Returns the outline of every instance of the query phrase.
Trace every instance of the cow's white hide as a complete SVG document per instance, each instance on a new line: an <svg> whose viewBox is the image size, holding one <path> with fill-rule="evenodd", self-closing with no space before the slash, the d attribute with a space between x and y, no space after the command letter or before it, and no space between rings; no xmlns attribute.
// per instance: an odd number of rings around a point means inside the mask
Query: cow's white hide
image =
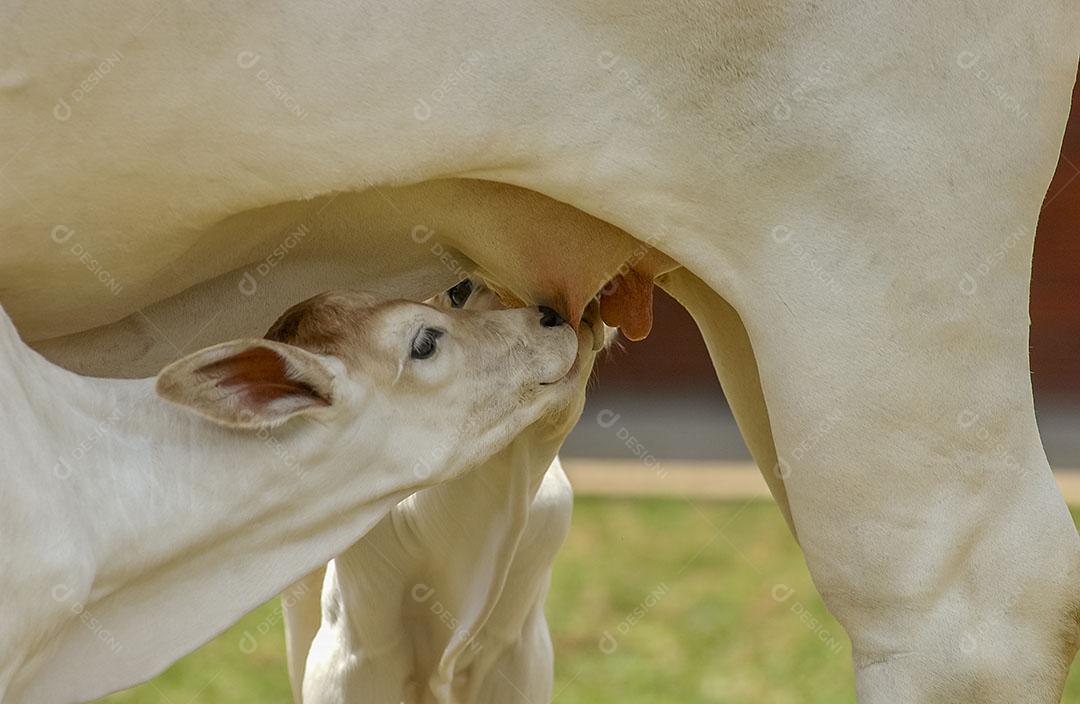
<svg viewBox="0 0 1080 704"><path fill-rule="evenodd" d="M259 262L257 221L310 198L457 176L521 185L595 216L660 249L688 268L666 284L683 290L736 397L734 408L759 464L786 493L793 523L818 588L852 638L858 693L862 704L900 701L1052 702L1076 649L1080 542L1042 452L1034 417L1027 361L1027 292L1033 231L1058 152L1077 63L1078 10L1074 1L918 4L669 2L645 8L615 3L427 3L222 6L61 3L56 0L12 8L0 54L3 71L0 296L33 340L66 335L118 320L178 293L158 328L237 306L233 298L185 298L181 291ZM566 239L514 227L497 233L467 226L446 240L524 300L579 309L636 245L619 233L592 226ZM376 261L387 282L416 264L400 238L357 234L353 267ZM71 251L75 239L124 284L116 296ZM278 286L310 286L321 270L315 245L311 266L274 280ZM87 92L80 84L118 50L123 58ZM60 247L50 236L58 225L75 231ZM422 269L435 293L435 259ZM826 434L815 430L830 415L838 418Z"/></svg>

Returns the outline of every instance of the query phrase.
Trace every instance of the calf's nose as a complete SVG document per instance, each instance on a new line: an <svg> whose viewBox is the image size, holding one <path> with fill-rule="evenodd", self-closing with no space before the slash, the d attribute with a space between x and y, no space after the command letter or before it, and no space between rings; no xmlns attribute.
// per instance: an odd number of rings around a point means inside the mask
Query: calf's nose
<svg viewBox="0 0 1080 704"><path fill-rule="evenodd" d="M546 306L539 306L539 310L541 314L541 325L545 327L555 327L566 324L567 321L555 310Z"/></svg>

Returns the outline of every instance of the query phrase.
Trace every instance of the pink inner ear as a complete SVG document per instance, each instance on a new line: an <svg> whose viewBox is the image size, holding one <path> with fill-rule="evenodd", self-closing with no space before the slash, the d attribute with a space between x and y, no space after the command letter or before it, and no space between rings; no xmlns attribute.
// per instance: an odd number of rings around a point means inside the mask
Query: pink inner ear
<svg viewBox="0 0 1080 704"><path fill-rule="evenodd" d="M197 373L220 377L215 386L237 389L246 405L260 407L285 398L302 398L314 405L328 406L331 402L306 382L288 376L286 360L273 350L263 347L253 347L244 351L200 368Z"/></svg>

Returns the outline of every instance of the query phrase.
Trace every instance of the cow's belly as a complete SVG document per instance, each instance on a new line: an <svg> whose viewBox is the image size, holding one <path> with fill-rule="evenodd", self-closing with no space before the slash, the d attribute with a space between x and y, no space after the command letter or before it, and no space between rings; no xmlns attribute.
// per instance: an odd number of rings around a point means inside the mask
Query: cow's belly
<svg viewBox="0 0 1080 704"><path fill-rule="evenodd" d="M81 238L79 230L59 232L51 249L35 250L29 257L2 261L3 303L31 342L103 326L140 310L157 312L151 318L184 343L192 336L168 319L185 311L193 315L214 314L203 302L211 291L222 306L235 307L250 323L238 325L237 332L250 333L262 322L257 315L297 278L298 272L319 269L324 282L393 292L406 288L393 280L404 271L437 270L429 252L409 237L408 214L395 212L372 193L290 202L234 215L200 229L169 228L147 246L144 242L127 243L128 255L120 246L94 238ZM358 250L371 256L353 257Z"/></svg>
<svg viewBox="0 0 1080 704"><path fill-rule="evenodd" d="M4 279L3 305L23 322L22 333L47 357L82 374L137 377L153 374L180 354L230 338L262 335L280 312L297 301L329 288L362 288L389 297L423 299L460 281L474 266L525 286L514 291L525 300L537 300L528 282L549 280L555 288L574 287L590 296L638 244L622 231L571 207L525 189L484 181L458 179L426 182L412 187L374 189L276 205L233 216L194 234L179 232L167 241L184 241L187 247L150 266L131 267L116 288L88 269L73 250L77 233L57 247L66 259L61 296L14 276ZM40 258L9 270L40 268L44 280L55 280L56 258ZM568 268L553 263L574 248L580 253Z"/></svg>
<svg viewBox="0 0 1080 704"><path fill-rule="evenodd" d="M427 3L325 5L315 12L284 3L253 13L246 7L174 6L157 13L133 2L85 10L46 2L21 8L12 26L22 40L0 46L0 108L6 119L0 142L0 298L27 339L38 341L100 327L257 261L319 197L348 192L321 214L319 236L328 226L350 235L354 247L322 249L323 257L359 256L353 272L374 288L407 272L438 271L423 247L410 244L406 233L432 219L391 195L400 213L383 201L389 186L474 175L532 188L647 237L661 235L656 224L676 225L688 200L711 197L718 144L741 135L749 110L741 87L759 53L782 29L770 13L743 19L737 30L726 21L733 8L635 16L582 16L554 7ZM494 233L473 227L461 248L523 300L580 299L637 246L626 237L583 241L536 229L545 210L526 205L520 211L531 232ZM674 46L652 42L658 21L689 38L702 34L701 51L693 40ZM690 74L719 61L727 67L714 91ZM362 218L385 210L393 231L377 238ZM78 87L104 63L108 68L89 92ZM311 240L289 258L319 260ZM430 293L425 283L415 291L394 285L396 293ZM738 36L729 48L715 46L726 35ZM444 206L464 210L462 201L443 201ZM630 80L649 86L645 98Z"/></svg>

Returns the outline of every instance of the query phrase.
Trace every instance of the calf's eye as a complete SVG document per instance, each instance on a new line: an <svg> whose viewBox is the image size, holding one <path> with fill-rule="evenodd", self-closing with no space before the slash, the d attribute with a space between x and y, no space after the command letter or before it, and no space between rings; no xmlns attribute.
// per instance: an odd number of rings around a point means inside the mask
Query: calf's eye
<svg viewBox="0 0 1080 704"><path fill-rule="evenodd" d="M422 328L416 335L412 341L410 355L412 359L420 360L427 359L433 356L436 351L437 345L437 340L444 334L443 330L436 328Z"/></svg>
<svg viewBox="0 0 1080 704"><path fill-rule="evenodd" d="M447 295L453 308L459 308L463 307L469 298L473 290L473 285L471 279L465 279L447 291Z"/></svg>

